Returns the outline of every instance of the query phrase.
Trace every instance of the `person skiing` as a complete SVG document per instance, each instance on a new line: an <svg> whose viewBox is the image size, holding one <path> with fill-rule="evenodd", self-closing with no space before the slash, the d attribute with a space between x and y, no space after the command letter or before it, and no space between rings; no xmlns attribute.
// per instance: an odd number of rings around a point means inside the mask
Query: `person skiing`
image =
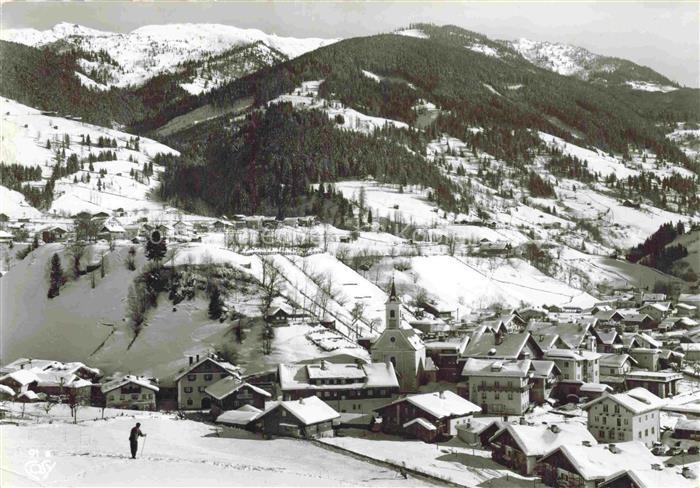
<svg viewBox="0 0 700 488"><path fill-rule="evenodd" d="M129 438L131 451L132 459L135 459L138 448L138 437L145 437L146 435L141 432L140 427L141 423L136 423L135 427L132 428L130 434Z"/></svg>

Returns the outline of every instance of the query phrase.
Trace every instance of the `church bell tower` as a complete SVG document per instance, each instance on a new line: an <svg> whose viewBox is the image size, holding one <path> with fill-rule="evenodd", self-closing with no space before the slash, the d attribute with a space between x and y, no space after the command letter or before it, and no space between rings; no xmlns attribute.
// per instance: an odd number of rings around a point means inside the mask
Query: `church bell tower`
<svg viewBox="0 0 700 488"><path fill-rule="evenodd" d="M399 329L401 321L401 302L396 292L394 280L392 279L391 287L389 297L386 303L386 329Z"/></svg>

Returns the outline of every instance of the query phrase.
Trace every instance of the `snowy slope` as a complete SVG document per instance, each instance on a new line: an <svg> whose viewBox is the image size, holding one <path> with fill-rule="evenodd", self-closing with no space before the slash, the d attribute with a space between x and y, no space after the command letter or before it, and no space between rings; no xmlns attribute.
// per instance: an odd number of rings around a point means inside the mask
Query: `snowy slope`
<svg viewBox="0 0 700 488"><path fill-rule="evenodd" d="M159 208L163 205L151 202L149 193L157 186L158 167L153 168L156 174L149 179L138 181L130 176L130 170L139 171L156 153L180 153L162 144L147 138L140 137L138 150L126 148L127 143L136 136L113 129L96 126L79 121L51 115L43 115L40 111L8 99L3 99L0 105L0 130L2 134L2 144L0 148L0 161L5 164L15 164L27 166L40 166L44 180L49 178L56 163L56 150L65 151L66 158L74 154L80 159L109 150L116 153L117 160L93 163L93 172L85 163L83 170L58 180L55 185L54 199L50 212L69 215L85 210L92 212L109 211L121 208L127 210ZM13 191L2 203L13 216L22 214L23 202ZM118 148L101 148L96 145L100 137L117 140ZM100 169L107 172L101 183L105 187L100 191L96 188ZM91 140L92 146L82 145L83 137ZM89 172L91 177L91 182L80 182ZM45 182L36 182L40 187Z"/></svg>
<svg viewBox="0 0 700 488"><path fill-rule="evenodd" d="M221 428L204 422L177 419L172 415L149 412L133 412L135 416L119 416L113 411L104 412L109 419L98 422L91 421L101 417L100 409L90 407L79 409L78 418L87 420L76 425L68 423L69 412L67 406L59 405L51 411L51 417L47 418L39 406L29 404L26 415L42 419L40 423L0 426L0 435L3 440L3 468L1 476L3 486L90 486L125 485L125 475L132 486L161 486L165 479L170 486L426 486L425 482L412 477L405 479L392 470L320 447L308 442L287 438L264 440L258 436L241 430L221 432ZM141 429L148 436L140 441L140 453L135 461L128 457L128 433L136 421L141 422ZM50 470L31 470L34 456L36 465L46 461Z"/></svg>
<svg viewBox="0 0 700 488"><path fill-rule="evenodd" d="M42 47L59 43L77 48L92 54L106 52L117 65L102 61L84 60L81 64L86 71L91 67L106 71L108 75L107 85L122 87L141 84L157 74L171 72L181 63L202 58L208 55L221 53L234 47L261 42L291 58L335 42L337 39L299 38L282 37L255 29L244 29L218 24L175 24L143 26L128 33L105 32L67 23L61 23L46 31L38 31L34 29L4 29L0 34L1 39L36 47Z"/></svg>
<svg viewBox="0 0 700 488"><path fill-rule="evenodd" d="M595 54L583 48L563 43L536 41L523 38L513 41L503 41L526 59L537 66L567 76L574 76L584 80L607 81L607 76L615 74L616 78L623 80L622 86L637 90L667 92L676 90L677 86L671 86L672 82L663 76L647 68L626 60Z"/></svg>

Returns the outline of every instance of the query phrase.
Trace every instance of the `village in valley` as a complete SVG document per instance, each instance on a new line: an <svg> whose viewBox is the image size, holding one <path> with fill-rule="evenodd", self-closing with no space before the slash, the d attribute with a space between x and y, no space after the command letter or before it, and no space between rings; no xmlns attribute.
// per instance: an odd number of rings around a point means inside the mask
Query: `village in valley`
<svg viewBox="0 0 700 488"><path fill-rule="evenodd" d="M2 52L34 53L49 66L70 67L66 83L82 111L32 97L22 69L0 85L0 486L399 486L633 488L697 487L700 481L700 203L698 189L700 127L682 101L695 92L644 67L570 46L527 41L497 41L457 27L416 24L365 39L297 39L216 24L146 26L129 33L108 33L64 22L47 31L12 29L0 33ZM540 98L553 87L563 90L556 103L566 104L569 93L638 101L641 108L609 124L623 140L585 119L578 127L552 107L525 112L529 82ZM442 79L431 72L399 75L376 62L354 66L366 52L368 60L446 52L489 82ZM609 115L594 110L576 99L576 115L596 122ZM592 79L628 68L642 80ZM127 435L140 425L137 451L128 456ZM495 110L512 102L519 125ZM350 68L340 63L330 49L347 49ZM298 158L312 175L299 175ZM143 119L118 118L133 110ZM452 70L436 64L440 76Z"/></svg>

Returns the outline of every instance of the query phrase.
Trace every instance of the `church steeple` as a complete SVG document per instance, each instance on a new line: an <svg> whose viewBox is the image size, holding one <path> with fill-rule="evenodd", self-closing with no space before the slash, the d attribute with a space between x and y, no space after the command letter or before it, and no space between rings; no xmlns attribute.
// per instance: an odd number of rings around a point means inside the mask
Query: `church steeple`
<svg viewBox="0 0 700 488"><path fill-rule="evenodd" d="M386 305L386 319L385 324L387 329L399 329L401 321L401 302L396 292L394 279L392 279L389 296Z"/></svg>

